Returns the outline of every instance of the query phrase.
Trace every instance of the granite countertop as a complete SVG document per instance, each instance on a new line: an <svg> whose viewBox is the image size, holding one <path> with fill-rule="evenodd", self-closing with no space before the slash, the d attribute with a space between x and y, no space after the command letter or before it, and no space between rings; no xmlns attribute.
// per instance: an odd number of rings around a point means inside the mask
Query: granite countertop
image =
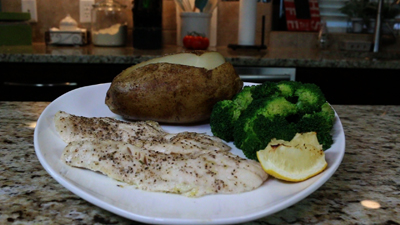
<svg viewBox="0 0 400 225"><path fill-rule="evenodd" d="M277 67L311 67L340 68L366 68L389 69L400 69L400 52L382 52L378 53L324 50L313 48L276 48L270 47L266 50L233 50L227 47L210 47L209 50L220 52L225 58L235 66L254 66ZM182 47L172 46L165 46L161 49L157 50L138 50L131 47L95 47L91 45L80 47L47 46L43 43L35 43L31 46L0 46L0 63L5 62L40 63L87 63L134 64L167 54L185 51Z"/></svg>
<svg viewBox="0 0 400 225"><path fill-rule="evenodd" d="M376 106L334 105L344 127L346 138L346 152L342 163L334 175L316 191L296 204L275 214L246 224L250 225L259 224L400 224L400 166L399 162L400 154L399 136L398 132L400 125L400 106ZM87 202L71 192L55 181L44 169L36 157L33 142L34 125L40 115L49 102L0 102L0 223L2 224L139 224L108 212ZM371 204L362 205L368 200Z"/></svg>

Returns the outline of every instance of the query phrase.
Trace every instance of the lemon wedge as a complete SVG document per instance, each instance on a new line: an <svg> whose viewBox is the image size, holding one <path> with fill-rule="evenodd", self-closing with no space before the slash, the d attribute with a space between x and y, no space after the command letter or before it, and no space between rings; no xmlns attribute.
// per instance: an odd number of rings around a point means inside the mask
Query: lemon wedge
<svg viewBox="0 0 400 225"><path fill-rule="evenodd" d="M315 132L308 132L306 133L298 133L290 142L281 140L272 139L266 148L257 152L257 157L264 171L270 175L282 180L294 182L303 181L320 173L327 167L327 163L325 159L325 154L322 147L319 143Z"/></svg>

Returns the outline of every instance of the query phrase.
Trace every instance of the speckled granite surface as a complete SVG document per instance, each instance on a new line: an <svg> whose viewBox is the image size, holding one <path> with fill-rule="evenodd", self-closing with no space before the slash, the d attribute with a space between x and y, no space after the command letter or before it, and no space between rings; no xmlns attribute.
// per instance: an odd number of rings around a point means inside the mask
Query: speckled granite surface
<svg viewBox="0 0 400 225"><path fill-rule="evenodd" d="M251 50L233 50L226 47L209 48L222 53L227 60L236 66L254 66L277 67L316 67L339 68L368 68L391 69L400 69L400 52L382 52L378 53L364 52L328 51L322 51L318 49L302 48L269 48L263 51ZM47 46L44 44L35 44L31 46L0 46L0 62L54 63L91 63L134 64L167 54L185 51L182 47L170 46L166 46L162 49L158 50L138 50L131 47L116 48L98 47L89 46L79 47Z"/></svg>
<svg viewBox="0 0 400 225"><path fill-rule="evenodd" d="M247 225L266 224L400 224L400 147L399 143L400 113L400 106L366 106L336 105L334 106L342 121L346 137L346 151L343 161L338 170L323 186L306 198L293 206L268 217L246 223ZM35 154L33 143L34 126L39 116L48 103L42 102L0 102L0 224L140 224L115 215L89 203L72 193L56 182L42 167ZM380 204L379 208L367 208L360 203L365 200L374 201L372 205Z"/></svg>

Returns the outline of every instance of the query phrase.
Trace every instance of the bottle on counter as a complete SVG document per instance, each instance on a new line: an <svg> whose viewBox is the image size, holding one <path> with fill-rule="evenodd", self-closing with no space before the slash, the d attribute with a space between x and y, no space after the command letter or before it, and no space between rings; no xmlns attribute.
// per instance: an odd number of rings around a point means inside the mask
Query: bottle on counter
<svg viewBox="0 0 400 225"><path fill-rule="evenodd" d="M127 37L127 21L125 9L127 5L123 5L113 0L103 0L93 5L92 14L92 24L91 29L92 43L97 46L125 46Z"/></svg>
<svg viewBox="0 0 400 225"><path fill-rule="evenodd" d="M318 36L318 44L321 49L325 49L328 48L329 44L329 35L327 25L325 21L321 21L321 24Z"/></svg>
<svg viewBox="0 0 400 225"><path fill-rule="evenodd" d="M272 0L272 20L271 27L273 31L287 31L287 24L286 17L285 13L284 0Z"/></svg>
<svg viewBox="0 0 400 225"><path fill-rule="evenodd" d="M160 49L162 46L162 0L134 0L133 3L132 14L133 12L133 47L139 49Z"/></svg>

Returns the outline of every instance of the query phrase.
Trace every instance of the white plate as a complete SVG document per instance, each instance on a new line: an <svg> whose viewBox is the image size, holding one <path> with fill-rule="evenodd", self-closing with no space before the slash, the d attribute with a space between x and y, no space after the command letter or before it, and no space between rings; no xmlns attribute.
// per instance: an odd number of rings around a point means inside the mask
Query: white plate
<svg viewBox="0 0 400 225"><path fill-rule="evenodd" d="M63 149L67 145L59 137L54 127L53 118L58 109L72 114L89 117L119 117L110 111L104 102L110 83L83 87L69 92L61 96L51 103L42 113L38 120L34 135L34 144L37 155L42 165L51 176L67 189L91 203L116 214L130 219L147 223L162 224L228 224L239 223L253 220L273 214L294 204L311 194L327 181L336 171L342 160L345 149L345 138L342 125L337 114L334 129L334 145L325 152L328 168L322 173L308 180L297 183L290 183L282 182L270 177L262 186L255 190L246 193L230 195L210 195L198 198L190 198L172 194L148 192L139 190L95 172L88 170L70 167L63 163L60 159ZM200 132L205 132L212 135L208 124L192 126L163 126L166 131L171 132L189 131ZM232 148L232 152L244 157L241 151L235 148L233 144L229 143Z"/></svg>

